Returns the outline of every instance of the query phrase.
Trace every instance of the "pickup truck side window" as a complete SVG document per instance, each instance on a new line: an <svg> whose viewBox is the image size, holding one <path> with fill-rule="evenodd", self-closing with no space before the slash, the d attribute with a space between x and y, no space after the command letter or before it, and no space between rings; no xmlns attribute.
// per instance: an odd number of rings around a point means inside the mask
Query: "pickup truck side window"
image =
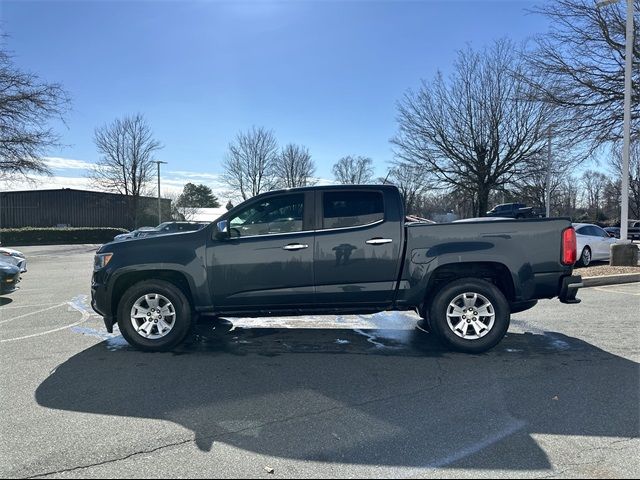
<svg viewBox="0 0 640 480"><path fill-rule="evenodd" d="M267 198L248 206L235 216L230 219L230 233L232 237L241 237L282 233L300 232L303 228L304 194L293 194Z"/></svg>
<svg viewBox="0 0 640 480"><path fill-rule="evenodd" d="M355 191L351 192L325 192L323 196L323 229L351 227L370 224L384 219L384 210L383 197L381 192L369 191Z"/></svg>

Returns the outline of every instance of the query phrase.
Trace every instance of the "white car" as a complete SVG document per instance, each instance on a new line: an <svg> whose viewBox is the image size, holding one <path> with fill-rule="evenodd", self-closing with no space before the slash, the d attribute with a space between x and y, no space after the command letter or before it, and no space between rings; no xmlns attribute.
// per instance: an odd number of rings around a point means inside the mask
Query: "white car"
<svg viewBox="0 0 640 480"><path fill-rule="evenodd" d="M127 240L127 239L136 238L143 236L144 232L154 230L154 227L141 227L137 229L126 233L117 235L114 237L114 241Z"/></svg>
<svg viewBox="0 0 640 480"><path fill-rule="evenodd" d="M16 250L4 247L0 247L0 259L7 263L14 265L20 268L20 272L23 273L27 272L27 262L26 258L24 254Z"/></svg>
<svg viewBox="0 0 640 480"><path fill-rule="evenodd" d="M576 223L572 225L576 229L577 250L578 260L576 265L583 266L587 266L594 261L608 261L610 257L610 248L612 244L616 243L617 239L611 236L603 229L597 225L589 224Z"/></svg>

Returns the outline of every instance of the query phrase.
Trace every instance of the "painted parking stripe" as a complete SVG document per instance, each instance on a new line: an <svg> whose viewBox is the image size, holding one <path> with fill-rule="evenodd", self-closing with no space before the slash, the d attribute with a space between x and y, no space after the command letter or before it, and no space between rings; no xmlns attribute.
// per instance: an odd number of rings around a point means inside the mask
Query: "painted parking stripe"
<svg viewBox="0 0 640 480"><path fill-rule="evenodd" d="M82 317L79 321L73 323L65 326L39 333L19 337L0 340L0 343L5 343L38 337L46 335L68 329L72 327L77 326L89 320L93 314L87 309L83 307L80 303L83 300L80 295L73 300L60 305L67 305L72 308L81 313Z"/></svg>
<svg viewBox="0 0 640 480"><path fill-rule="evenodd" d="M48 303L38 304L18 305L6 306L2 306L2 308L0 308L0 312L1 311L8 309L28 308L29 307L41 307L50 306L54 304L50 302Z"/></svg>
<svg viewBox="0 0 640 480"><path fill-rule="evenodd" d="M606 292L615 293L634 296L640 296L640 292L635 293L627 291L613 290L615 289L609 288L605 288L605 286L601 286L603 287L594 287L595 290Z"/></svg>
<svg viewBox="0 0 640 480"><path fill-rule="evenodd" d="M48 311L69 304L66 302L62 302L64 303L57 304L50 307L32 312L27 313L16 317L10 318L6 320L0 321L0 324L3 324L16 320Z"/></svg>

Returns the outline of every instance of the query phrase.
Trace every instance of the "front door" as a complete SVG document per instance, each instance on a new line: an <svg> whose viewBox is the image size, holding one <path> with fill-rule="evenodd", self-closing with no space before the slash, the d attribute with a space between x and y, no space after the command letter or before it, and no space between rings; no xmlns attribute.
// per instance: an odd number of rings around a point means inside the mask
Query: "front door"
<svg viewBox="0 0 640 480"><path fill-rule="evenodd" d="M215 309L219 311L270 310L294 308L312 304L314 300L313 268L314 234L312 228L313 193L289 193L261 197L229 217L230 238L213 240L207 252L208 278Z"/></svg>
<svg viewBox="0 0 640 480"><path fill-rule="evenodd" d="M320 208L319 223L316 233L314 258L315 268L316 297L319 305L334 307L387 307L393 302L394 284L398 274L398 262L401 254L402 228L402 221L385 221L385 205L383 192L369 189L351 191L327 190L319 193L317 199Z"/></svg>

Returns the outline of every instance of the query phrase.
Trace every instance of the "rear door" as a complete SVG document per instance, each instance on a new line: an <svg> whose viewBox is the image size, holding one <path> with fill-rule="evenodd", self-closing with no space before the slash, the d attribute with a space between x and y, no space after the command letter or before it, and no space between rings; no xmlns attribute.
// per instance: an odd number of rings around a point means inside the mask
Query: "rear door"
<svg viewBox="0 0 640 480"><path fill-rule="evenodd" d="M259 198L228 217L231 237L226 239L213 239L207 251L208 280L215 308L220 311L273 310L303 307L314 303L313 268L314 235L313 230L313 192L277 194Z"/></svg>
<svg viewBox="0 0 640 480"><path fill-rule="evenodd" d="M402 232L403 224L400 218L390 218L389 212L400 199L391 196L389 191L368 189L332 190L327 189L316 193L316 231L314 257L316 296L319 305L331 307L384 307L392 304L402 248Z"/></svg>

